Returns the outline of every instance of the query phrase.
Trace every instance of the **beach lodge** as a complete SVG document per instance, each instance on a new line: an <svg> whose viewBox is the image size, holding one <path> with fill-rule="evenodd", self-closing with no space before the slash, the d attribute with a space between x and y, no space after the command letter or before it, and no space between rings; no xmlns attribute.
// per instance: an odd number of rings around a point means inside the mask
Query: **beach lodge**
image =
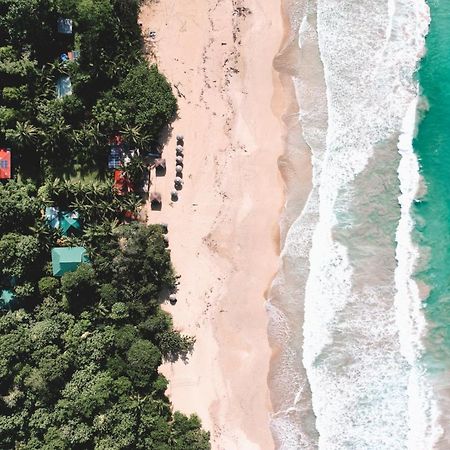
<svg viewBox="0 0 450 450"><path fill-rule="evenodd" d="M60 211L59 208L53 207L47 207L45 210L45 217L50 227L54 229L59 229L63 236L69 236L79 234L81 231L81 225L78 214L77 212L65 211Z"/></svg>
<svg viewBox="0 0 450 450"><path fill-rule="evenodd" d="M60 277L66 273L75 271L81 263L89 263L89 258L88 258L86 249L83 247L56 247L51 250L52 267L53 275L54 276Z"/></svg>

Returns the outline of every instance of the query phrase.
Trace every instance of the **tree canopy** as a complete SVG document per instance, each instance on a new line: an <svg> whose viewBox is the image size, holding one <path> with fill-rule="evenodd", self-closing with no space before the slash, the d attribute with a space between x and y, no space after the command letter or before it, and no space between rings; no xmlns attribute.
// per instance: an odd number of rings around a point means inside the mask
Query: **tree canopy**
<svg viewBox="0 0 450 450"><path fill-rule="evenodd" d="M165 393L168 382L157 370L161 362L186 356L193 349L194 339L174 330L171 317L160 308L161 293L175 289L175 276L161 226L130 223L139 213L142 200L137 194L119 192L107 178L108 137L112 133L121 132L129 145L141 150L153 147L162 130L174 117L177 107L170 85L156 67L148 67L143 56L141 31L137 21L141 0L0 0L0 145L12 148L14 179L0 182L0 289L13 297L11 303L0 305L0 449L47 450L205 450L210 448L209 437L196 416L187 417L174 411ZM85 247L89 259L60 277L52 276L51 249L55 247ZM56 215L76 213L80 226L79 234L65 235L57 223L46 217L46 207L52 207ZM70 77L72 93L58 98L55 82L63 77ZM130 178L136 180L143 176L143 160L135 160L125 171ZM72 19L73 34L57 33L58 18ZM70 51L79 52L79 58L65 61L59 56Z"/></svg>

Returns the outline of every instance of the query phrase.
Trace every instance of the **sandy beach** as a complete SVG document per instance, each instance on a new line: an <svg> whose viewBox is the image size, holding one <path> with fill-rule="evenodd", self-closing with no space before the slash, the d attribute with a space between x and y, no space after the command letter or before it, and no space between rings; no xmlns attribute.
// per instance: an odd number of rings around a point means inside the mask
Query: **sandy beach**
<svg viewBox="0 0 450 450"><path fill-rule="evenodd" d="M281 117L286 105L279 76L273 69L273 60L282 42L284 30L280 2L194 0L188 3L171 0L160 0L143 7L141 18L144 33L154 31L154 38L148 40L149 61L156 62L173 86L178 99L179 115L165 143L163 155L168 165L165 176L152 175L151 191L161 192L162 206L160 211L147 210L148 222L167 222L173 263L180 278L177 305L165 307L172 313L175 327L185 333L196 337L195 349L187 362L180 361L163 366L162 371L170 381L168 393L175 408L185 413L197 413L210 433L213 449L272 449L274 445L269 426L271 406L267 382L271 353L267 333L266 294L279 265L279 219L283 204L284 184L278 168L278 159L283 152L284 127ZM176 202L170 202L175 174L176 134L184 135L184 152L183 187Z"/></svg>

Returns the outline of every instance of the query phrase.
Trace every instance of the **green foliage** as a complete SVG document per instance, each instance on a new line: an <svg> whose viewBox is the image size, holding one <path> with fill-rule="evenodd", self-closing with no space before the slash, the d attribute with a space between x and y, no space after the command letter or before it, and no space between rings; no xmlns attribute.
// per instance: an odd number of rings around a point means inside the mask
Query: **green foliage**
<svg viewBox="0 0 450 450"><path fill-rule="evenodd" d="M58 279L54 277L44 277L39 280L38 287L39 285L39 291L42 297L53 297L57 295L60 284Z"/></svg>
<svg viewBox="0 0 450 450"><path fill-rule="evenodd" d="M31 183L24 183L11 180L6 183L0 185L0 234L7 233L12 231L21 232L25 232L29 227L34 225L36 220L39 216L39 210L40 204L36 197L36 187Z"/></svg>
<svg viewBox="0 0 450 450"><path fill-rule="evenodd" d="M97 284L94 269L88 264L82 264L73 272L69 272L64 274L61 279L61 286L62 292L67 298L72 309L78 311L95 301Z"/></svg>
<svg viewBox="0 0 450 450"><path fill-rule="evenodd" d="M14 277L18 279L24 278L26 274L30 274L34 270L40 254L39 249L39 242L36 237L28 235L24 235L16 233L10 233L3 235L0 239L0 255L2 255L0 262L0 273L7 277Z"/></svg>
<svg viewBox="0 0 450 450"><path fill-rule="evenodd" d="M157 67L154 65L149 69L146 63L141 63L132 69L116 90L116 97L120 102L120 106L125 112L128 124L140 127L141 132L148 136L152 141L156 139L161 129L174 118L177 110L176 100L172 92L171 87L164 76L158 72Z"/></svg>
<svg viewBox="0 0 450 450"><path fill-rule="evenodd" d="M140 31L137 21L141 0L0 0L0 140L12 147L14 172L20 180L33 179L35 183L11 180L0 185L0 286L13 289L17 301L11 310L0 311L0 448L29 450L116 449L201 450L209 448L209 435L203 431L197 418L174 413L166 396L167 381L157 370L163 358L175 359L191 351L194 340L173 330L170 316L161 310L158 299L162 290L174 288L175 277L160 226L124 225L126 213L138 214L142 201L136 194L117 195L110 181L72 181L91 171L105 179L108 133L120 130L130 148L144 149L153 144L161 131L176 114L176 102L168 82L153 65L150 69L144 61ZM63 275L61 280L51 276L50 249L55 246L86 246L91 262ZM78 212L82 226L81 234L69 238L50 228L43 216L45 205ZM56 98L55 81L63 74L71 77L73 94L63 98ZM139 185L145 169L144 160L137 155L126 169L130 178ZM56 22L59 17L73 18L75 36L57 34ZM58 62L59 53L74 49L81 50L81 57L76 62Z"/></svg>
<svg viewBox="0 0 450 450"><path fill-rule="evenodd" d="M139 339L132 344L127 352L126 357L128 365L127 371L130 378L136 387L141 389L147 387L161 362L161 354L157 347L148 340Z"/></svg>

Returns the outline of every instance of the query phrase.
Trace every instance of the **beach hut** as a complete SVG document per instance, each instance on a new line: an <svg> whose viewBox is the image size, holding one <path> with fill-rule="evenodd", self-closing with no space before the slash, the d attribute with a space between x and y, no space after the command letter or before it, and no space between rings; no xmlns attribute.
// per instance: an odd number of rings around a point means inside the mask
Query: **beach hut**
<svg viewBox="0 0 450 450"><path fill-rule="evenodd" d="M47 221L51 228L56 229L60 229L63 235L66 236L77 234L81 231L81 225L79 219L78 213L69 211L61 212L58 208L52 207L46 207L45 212L45 216Z"/></svg>
<svg viewBox="0 0 450 450"><path fill-rule="evenodd" d="M59 98L72 94L72 87L70 79L70 77L66 75L58 78L56 86L57 96Z"/></svg>
<svg viewBox="0 0 450 450"><path fill-rule="evenodd" d="M52 268L54 276L61 276L66 273L75 271L80 264L89 262L86 249L82 247L56 247L51 250Z"/></svg>
<svg viewBox="0 0 450 450"><path fill-rule="evenodd" d="M81 231L81 226L77 212L63 212L60 216L60 228L63 235L66 236L77 234Z"/></svg>
<svg viewBox="0 0 450 450"><path fill-rule="evenodd" d="M68 35L72 34L73 30L73 23L72 19L64 18L59 18L57 21L57 29L59 33Z"/></svg>
<svg viewBox="0 0 450 450"><path fill-rule="evenodd" d="M0 179L10 179L11 177L11 151L5 148L0 148Z"/></svg>
<svg viewBox="0 0 450 450"><path fill-rule="evenodd" d="M166 160L163 158L156 158L154 162L154 166L157 170L158 168L165 169L166 167Z"/></svg>
<svg viewBox="0 0 450 450"><path fill-rule="evenodd" d="M9 309L14 301L15 297L15 295L12 290L8 289L2 289L0 293L0 309Z"/></svg>

